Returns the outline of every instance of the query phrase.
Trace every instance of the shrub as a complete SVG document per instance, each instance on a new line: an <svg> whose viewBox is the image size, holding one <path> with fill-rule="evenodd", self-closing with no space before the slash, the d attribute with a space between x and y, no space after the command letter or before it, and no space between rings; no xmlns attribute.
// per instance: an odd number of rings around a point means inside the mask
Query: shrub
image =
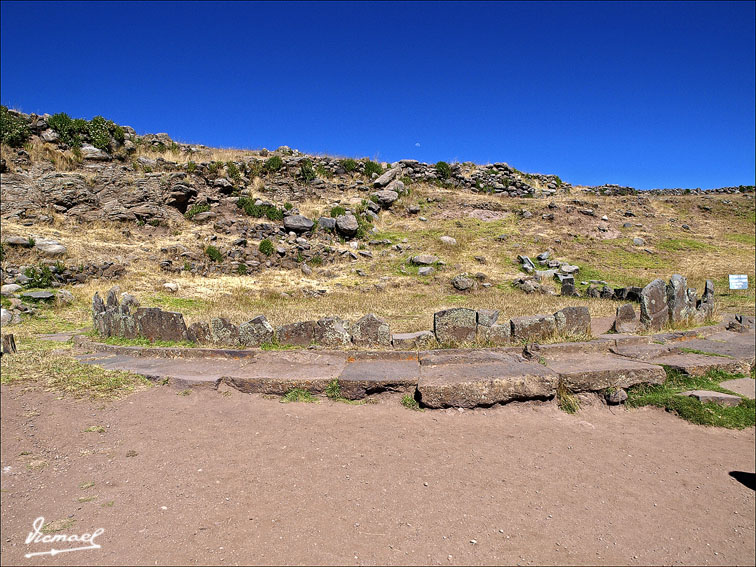
<svg viewBox="0 0 756 567"><path fill-rule="evenodd" d="M49 266L41 264L37 267L29 267L24 271L24 275L29 279L25 285L30 288L45 288L51 286L53 279L53 275Z"/></svg>
<svg viewBox="0 0 756 567"><path fill-rule="evenodd" d="M279 171L283 167L283 163L282 159L278 156L273 156L266 160L264 166L267 171L274 172Z"/></svg>
<svg viewBox="0 0 756 567"><path fill-rule="evenodd" d="M304 159L300 164L300 176L306 184L312 181L316 178L316 173L313 167L312 162L308 159Z"/></svg>
<svg viewBox="0 0 756 567"><path fill-rule="evenodd" d="M346 213L346 209L343 207L339 206L335 206L330 210L330 214L331 218L335 218L339 216L343 215Z"/></svg>
<svg viewBox="0 0 756 567"><path fill-rule="evenodd" d="M216 262L223 262L223 255L218 248L212 245L208 245L205 250L205 254L212 260Z"/></svg>
<svg viewBox="0 0 756 567"><path fill-rule="evenodd" d="M21 147L29 138L31 134L29 126L23 117L12 114L6 106L0 106L0 141L12 147Z"/></svg>
<svg viewBox="0 0 756 567"><path fill-rule="evenodd" d="M323 264L323 260L321 256L319 255L315 255L310 259L309 263L313 266L319 266Z"/></svg>
<svg viewBox="0 0 756 567"><path fill-rule="evenodd" d="M224 162L219 161L215 161L211 163L210 163L208 167L208 169L209 173L213 174L217 174L224 166Z"/></svg>
<svg viewBox="0 0 756 567"><path fill-rule="evenodd" d="M240 197L237 202L237 207L241 208L248 215L257 218L267 217L270 220L282 220L284 216L284 212L283 210L271 205L256 205L254 199L249 197Z"/></svg>
<svg viewBox="0 0 756 567"><path fill-rule="evenodd" d="M230 178L237 183L241 183L241 175L240 171L236 165L232 161L228 161L226 165L226 170L229 177Z"/></svg>
<svg viewBox="0 0 756 567"><path fill-rule="evenodd" d="M347 172L352 172L356 170L358 166L358 162L353 159L349 158L341 161L340 164L343 169Z"/></svg>
<svg viewBox="0 0 756 567"><path fill-rule="evenodd" d="M198 213L206 212L210 210L210 206L207 204L195 204L187 210L184 214L185 218L190 220L194 218Z"/></svg>
<svg viewBox="0 0 756 567"><path fill-rule="evenodd" d="M333 176L332 172L323 166L319 165L315 168L316 174L322 178L327 178L329 179L333 177Z"/></svg>
<svg viewBox="0 0 756 567"><path fill-rule="evenodd" d="M72 119L65 113L57 113L48 119L48 126L58 134L62 142L73 148L80 148L82 141L82 135L88 135L88 124L86 120L80 119Z"/></svg>
<svg viewBox="0 0 756 567"><path fill-rule="evenodd" d="M242 263L238 265L237 269L237 273L240 275L246 275L247 273L247 265L243 263Z"/></svg>
<svg viewBox="0 0 756 567"><path fill-rule="evenodd" d="M366 177L371 178L373 173L380 175L383 173L383 169L380 164L377 163L370 160L367 160L364 167L364 173Z"/></svg>
<svg viewBox="0 0 756 567"><path fill-rule="evenodd" d="M439 178L445 180L451 178L451 168L448 162L440 161L435 164L436 171Z"/></svg>
<svg viewBox="0 0 756 567"><path fill-rule="evenodd" d="M109 125L108 121L101 116L95 116L87 125L87 132L90 143L95 147L101 150L105 151L109 149L111 145L111 141Z"/></svg>
<svg viewBox="0 0 756 567"><path fill-rule="evenodd" d="M289 211L293 209L293 204L289 202L285 202L284 205L284 209L287 211Z"/></svg>
<svg viewBox="0 0 756 567"><path fill-rule="evenodd" d="M197 169L197 164L193 161L189 161L186 168L188 173L194 173Z"/></svg>
<svg viewBox="0 0 756 567"><path fill-rule="evenodd" d="M269 239L265 239L260 242L259 247L259 251L263 254L267 256L271 256L274 251L274 247L272 243Z"/></svg>

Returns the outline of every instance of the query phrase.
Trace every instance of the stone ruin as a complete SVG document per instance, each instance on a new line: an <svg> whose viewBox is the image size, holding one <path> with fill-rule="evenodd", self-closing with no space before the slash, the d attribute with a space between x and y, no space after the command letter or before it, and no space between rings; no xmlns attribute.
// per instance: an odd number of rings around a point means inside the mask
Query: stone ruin
<svg viewBox="0 0 756 567"><path fill-rule="evenodd" d="M103 301L98 292L93 296L92 309L94 327L100 336L207 344L235 347L259 347L266 344L307 347L314 344L332 348L357 347L391 347L399 349L427 348L433 345L450 346L474 343L496 346L539 342L559 338L582 338L591 336L591 316L586 306L566 307L552 314L541 314L502 319L498 310L454 308L433 313L433 331L392 334L388 322L373 314L367 314L354 323L332 315L315 321L296 322L274 328L263 314L237 326L224 318L215 318L208 322L196 322L187 326L182 314L154 308L141 307L132 295L124 293L118 298L118 288L112 288ZM708 279L703 296L699 301L695 289L689 289L683 276L673 275L668 285L661 279L654 280L640 291L640 320L631 303L618 307L613 330L619 333L630 333L640 330L659 330L669 324L704 321L712 316L714 304L714 286Z"/></svg>

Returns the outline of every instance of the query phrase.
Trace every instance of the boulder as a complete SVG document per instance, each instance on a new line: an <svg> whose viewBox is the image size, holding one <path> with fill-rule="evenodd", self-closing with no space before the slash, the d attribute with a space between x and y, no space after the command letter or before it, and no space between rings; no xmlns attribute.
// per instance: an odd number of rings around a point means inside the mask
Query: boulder
<svg viewBox="0 0 756 567"><path fill-rule="evenodd" d="M304 346L308 346L314 342L316 322L314 321L304 321L281 326L277 328L276 335L278 343L283 345Z"/></svg>
<svg viewBox="0 0 756 567"><path fill-rule="evenodd" d="M442 244L449 246L455 246L457 245L457 241L455 238L448 236L441 236L439 239Z"/></svg>
<svg viewBox="0 0 756 567"><path fill-rule="evenodd" d="M10 236L5 239L4 244L11 246L15 246L27 248L31 248L33 246L30 239L17 236Z"/></svg>
<svg viewBox="0 0 756 567"><path fill-rule="evenodd" d="M367 314L356 322L351 328L352 341L355 345L362 346L390 346L391 342L391 336L389 324L384 320L373 314Z"/></svg>
<svg viewBox="0 0 756 567"><path fill-rule="evenodd" d="M711 317L713 315L714 307L714 283L710 280L706 280L704 291L701 299L696 303L696 317L700 320L704 320Z"/></svg>
<svg viewBox="0 0 756 567"><path fill-rule="evenodd" d="M428 254L422 254L411 257L410 262L414 265L426 266L435 264L439 261L438 257Z"/></svg>
<svg viewBox="0 0 756 567"><path fill-rule="evenodd" d="M385 190L372 193L372 197L374 197L376 202L382 207L386 209L390 208L393 203L399 198L399 194L397 192L389 190Z"/></svg>
<svg viewBox="0 0 756 567"><path fill-rule="evenodd" d="M231 346L236 346L239 342L239 330L237 326L231 323L226 318L215 318L210 321L210 330L212 342L220 345Z"/></svg>
<svg viewBox="0 0 756 567"><path fill-rule="evenodd" d="M187 330L187 340L200 344L206 344L212 342L212 336L208 322L195 322L190 325Z"/></svg>
<svg viewBox="0 0 756 567"><path fill-rule="evenodd" d="M136 324L136 330L137 334L152 341L156 340L171 341L183 341L187 340L187 328L181 313L163 311L158 308L138 308L135 313L133 318Z"/></svg>
<svg viewBox="0 0 756 567"><path fill-rule="evenodd" d="M612 329L617 333L632 333L636 332L638 325L638 320L632 304L625 304L617 307L615 319Z"/></svg>
<svg viewBox="0 0 756 567"><path fill-rule="evenodd" d="M320 217L318 220L318 228L325 230L334 230L336 227L336 221L334 218L326 217Z"/></svg>
<svg viewBox="0 0 756 567"><path fill-rule="evenodd" d="M267 320L264 315L260 315L244 323L239 326L239 342L245 346L259 346L266 343L272 343L274 336L274 329Z"/></svg>
<svg viewBox="0 0 756 567"><path fill-rule="evenodd" d="M57 241L53 240L40 240L35 243L35 248L41 253L46 256L52 257L61 256L65 254L67 250L66 247Z"/></svg>
<svg viewBox="0 0 756 567"><path fill-rule="evenodd" d="M355 216L350 214L338 216L335 220L336 230L341 234L348 237L352 237L356 235L359 228L358 222Z"/></svg>
<svg viewBox="0 0 756 567"><path fill-rule="evenodd" d="M75 299L74 295L70 291L62 289L58 289L55 295L55 299L56 305L61 306L69 305L73 303Z"/></svg>
<svg viewBox="0 0 756 567"><path fill-rule="evenodd" d="M520 342L536 342L551 338L557 333L556 321L554 315L535 315L533 316L516 317L511 319L511 333L513 340Z"/></svg>
<svg viewBox="0 0 756 567"><path fill-rule="evenodd" d="M22 286L15 284L7 284L0 286L0 295L5 296L10 296L22 289Z"/></svg>
<svg viewBox="0 0 756 567"><path fill-rule="evenodd" d="M477 312L471 309L463 308L454 308L434 313L434 334L437 341L441 344L460 344L474 341L476 337L477 327Z"/></svg>
<svg viewBox="0 0 756 567"><path fill-rule="evenodd" d="M418 275L421 276L428 276L433 274L435 270L432 266L420 266L418 270Z"/></svg>
<svg viewBox="0 0 756 567"><path fill-rule="evenodd" d="M373 183L376 188L384 187L390 183L395 179L400 176L401 172L401 167L396 167L391 169L390 169L375 179Z"/></svg>
<svg viewBox="0 0 756 567"><path fill-rule="evenodd" d="M584 306L573 306L564 308L554 313L554 317L558 333L570 336L591 336L591 316L588 308Z"/></svg>
<svg viewBox="0 0 756 567"><path fill-rule="evenodd" d="M314 330L314 338L315 342L324 346L335 347L343 347L351 345L351 337L349 333L349 322L334 316L323 318L317 321Z"/></svg>
<svg viewBox="0 0 756 567"><path fill-rule="evenodd" d="M503 346L509 344L511 337L511 325L508 320L506 324L493 324L489 326L483 325L478 325L477 330L477 337L478 341L494 346Z"/></svg>
<svg viewBox="0 0 756 567"><path fill-rule="evenodd" d="M679 274L675 274L671 278L666 287L669 321L675 323L687 322L695 313L695 309L694 305L690 305L687 290L687 282L685 278Z"/></svg>
<svg viewBox="0 0 756 567"><path fill-rule="evenodd" d="M484 326L488 327L492 326L497 323L500 312L497 310L482 309L477 311L477 324L480 326Z"/></svg>
<svg viewBox="0 0 756 567"><path fill-rule="evenodd" d="M21 297L33 301L52 301L55 297L55 293L48 291L33 291L31 292L26 292L21 294Z"/></svg>
<svg viewBox="0 0 756 567"><path fill-rule="evenodd" d="M643 288L641 292L640 311L640 323L645 329L660 330L666 325L669 319L669 315L665 282L660 279L656 279Z"/></svg>
<svg viewBox="0 0 756 567"><path fill-rule="evenodd" d="M452 285L456 290L461 291L468 291L472 289L475 285L475 281L469 278L464 275L457 275L451 280Z"/></svg>
<svg viewBox="0 0 756 567"><path fill-rule="evenodd" d="M12 312L4 308L0 308L0 324L3 326L10 325L13 319L13 315Z"/></svg>
<svg viewBox="0 0 756 567"><path fill-rule="evenodd" d="M290 215L283 218L284 227L287 231L291 231L300 234L310 231L314 225L314 222L308 218L301 215Z"/></svg>
<svg viewBox="0 0 756 567"><path fill-rule="evenodd" d="M620 388L610 388L606 395L606 399L609 404L616 405L623 403L628 399L628 394L624 389Z"/></svg>
<svg viewBox="0 0 756 567"><path fill-rule="evenodd" d="M98 161L110 161L112 158L108 153L89 144L82 144L80 149L82 156L85 160Z"/></svg>
<svg viewBox="0 0 756 567"><path fill-rule="evenodd" d="M575 282L574 277L570 276L566 276L561 279L561 296L566 297L572 297L576 296Z"/></svg>

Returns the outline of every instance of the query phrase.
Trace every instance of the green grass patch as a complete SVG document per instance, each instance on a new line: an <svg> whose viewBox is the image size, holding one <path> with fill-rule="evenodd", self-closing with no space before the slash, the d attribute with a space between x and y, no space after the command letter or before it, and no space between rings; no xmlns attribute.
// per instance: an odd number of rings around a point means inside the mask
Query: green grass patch
<svg viewBox="0 0 756 567"><path fill-rule="evenodd" d="M667 368L667 378L664 384L656 385L639 385L628 389L627 407L657 406L676 414L682 418L695 424L738 429L753 427L756 423L756 401L742 397L740 405L733 407L725 407L712 403L703 403L692 397L678 396L680 392L691 390L707 390L731 394L736 394L720 386L720 382L735 378L742 378L742 375L737 375L718 370L711 370L702 376L690 376Z"/></svg>
<svg viewBox="0 0 756 567"><path fill-rule="evenodd" d="M724 235L724 239L733 242L735 242L753 246L756 245L756 237L754 233L746 234L729 233Z"/></svg>
<svg viewBox="0 0 756 567"><path fill-rule="evenodd" d="M210 205L206 204L201 205L197 204L189 208L184 214L185 218L189 220L193 219L197 214L210 211Z"/></svg>
<svg viewBox="0 0 756 567"><path fill-rule="evenodd" d="M564 384L560 382L557 389L556 396L559 409L569 414L575 414L580 408L579 401L572 391L567 388Z"/></svg>
<svg viewBox="0 0 756 567"><path fill-rule="evenodd" d="M308 391L300 388L295 388L286 393L281 399L281 403L303 402L304 403L316 403L317 399Z"/></svg>
<svg viewBox="0 0 756 567"><path fill-rule="evenodd" d="M731 356L716 353L712 353L704 351L698 349L686 348L680 348L680 351L684 353L697 354L708 356L716 357L729 358L733 358Z"/></svg>
<svg viewBox="0 0 756 567"><path fill-rule="evenodd" d="M189 341L177 341L155 340L153 341L145 337L140 337L132 339L129 339L121 337L109 337L99 339L98 341L108 345L121 346L161 347L171 347L194 348L199 346L197 344Z"/></svg>
<svg viewBox="0 0 756 567"><path fill-rule="evenodd" d="M180 312L185 315L190 314L203 314L209 305L207 301L200 299L185 298L170 294L158 293L147 297L149 303L167 310Z"/></svg>
<svg viewBox="0 0 756 567"><path fill-rule="evenodd" d="M415 411L424 411L420 407L419 402L412 396L406 393L401 400L401 404L406 408Z"/></svg>
<svg viewBox="0 0 756 567"><path fill-rule="evenodd" d="M670 252L688 251L703 250L715 250L714 245L689 238L668 238L670 239L661 240L656 246L658 249Z"/></svg>

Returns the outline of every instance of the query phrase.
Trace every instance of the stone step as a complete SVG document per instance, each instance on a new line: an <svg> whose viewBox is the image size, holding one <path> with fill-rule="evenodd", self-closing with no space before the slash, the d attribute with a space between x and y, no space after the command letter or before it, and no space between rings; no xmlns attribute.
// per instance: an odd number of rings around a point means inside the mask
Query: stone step
<svg viewBox="0 0 756 567"><path fill-rule="evenodd" d="M562 356L558 358L546 358L546 365L557 374L564 385L574 392L589 391L600 391L611 387L626 388L639 383L662 384L666 378L666 373L661 366L638 361L610 354L590 353L580 355Z"/></svg>
<svg viewBox="0 0 756 567"><path fill-rule="evenodd" d="M422 404L431 408L454 407L470 408L478 406L485 406L517 400L545 399L555 396L558 380L558 375L541 364L522 361L519 357L497 353L490 353L478 356L475 360L466 362L455 354L445 355L441 353L425 359L425 363L421 360L420 377L417 388Z"/></svg>
<svg viewBox="0 0 756 567"><path fill-rule="evenodd" d="M741 360L723 356L715 356L692 353L671 353L654 358L649 361L655 364L667 366L672 369L693 376L701 376L705 374L710 370L720 370L736 374L743 373L747 373L750 369L748 364Z"/></svg>
<svg viewBox="0 0 756 567"><path fill-rule="evenodd" d="M341 395L349 399L359 399L371 394L384 391L413 392L418 384L420 373L420 365L417 359L376 359L348 360L338 378Z"/></svg>
<svg viewBox="0 0 756 567"><path fill-rule="evenodd" d="M734 379L721 382L719 386L751 399L756 399L756 381L752 378L740 378L738 379Z"/></svg>
<svg viewBox="0 0 756 567"><path fill-rule="evenodd" d="M715 403L722 406L728 406L733 407L738 406L743 399L738 396L717 392L705 390L694 390L680 393L679 395L693 397L704 403Z"/></svg>

